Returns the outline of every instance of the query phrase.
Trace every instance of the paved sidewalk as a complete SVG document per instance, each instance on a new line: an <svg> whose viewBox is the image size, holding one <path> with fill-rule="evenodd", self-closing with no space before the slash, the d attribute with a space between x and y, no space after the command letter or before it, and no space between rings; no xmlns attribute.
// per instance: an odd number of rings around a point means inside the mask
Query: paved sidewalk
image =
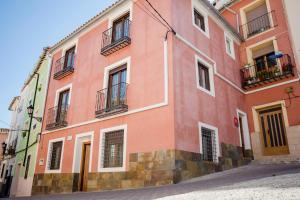
<svg viewBox="0 0 300 200"><path fill-rule="evenodd" d="M87 193L78 193L63 195L39 196L24 198L14 198L20 200L34 199L35 200L108 200L145 200L160 199L164 200L205 199L203 200L212 199L250 199L272 199L272 200L285 198L284 199L300 199L300 164L261 165L253 164L247 166L205 176L193 179L189 181L174 185L150 188L101 192ZM254 196L266 191L265 196ZM239 193L242 196L234 196ZM286 194L290 196L282 196L282 194Z"/></svg>

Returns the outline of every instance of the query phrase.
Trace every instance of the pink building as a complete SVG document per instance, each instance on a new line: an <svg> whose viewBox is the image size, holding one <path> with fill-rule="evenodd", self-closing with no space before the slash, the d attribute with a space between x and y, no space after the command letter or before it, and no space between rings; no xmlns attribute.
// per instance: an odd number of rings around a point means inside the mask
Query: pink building
<svg viewBox="0 0 300 200"><path fill-rule="evenodd" d="M300 66L296 66L295 55L293 48L291 35L288 24L285 7L282 0L243 0L241 1L232 1L221 9L221 13L229 22L233 26L237 28L237 24L241 25L238 30L245 40L240 47L240 55L241 63L242 85L245 91L245 98L251 135L254 158L264 162L300 159L300 124L299 109L300 103L299 98L294 98L300 94L299 75Z"/></svg>
<svg viewBox="0 0 300 200"><path fill-rule="evenodd" d="M246 55L245 48L252 45L234 27L235 23L227 11L223 11L224 18L207 1L191 0L150 0L151 5L145 0L120 0L97 15L51 48L52 64L41 140L39 147L32 194L62 193L80 191L95 191L111 189L132 188L170 184L205 174L237 167L250 162L252 158L252 147L257 143L251 141L257 139L249 134L254 131L254 122L251 107L272 102L271 95L256 94L256 85L241 77L241 67L245 61ZM283 77L279 82L295 80L294 73ZM295 109L291 109L291 115L295 118L294 123L300 123L295 114ZM260 85L263 94L270 94L262 88L266 86ZM292 57L291 49L287 47L287 53ZM268 86L274 90L281 90L277 87L271 87L269 82ZM162 19L156 12L153 7L162 15Z"/></svg>

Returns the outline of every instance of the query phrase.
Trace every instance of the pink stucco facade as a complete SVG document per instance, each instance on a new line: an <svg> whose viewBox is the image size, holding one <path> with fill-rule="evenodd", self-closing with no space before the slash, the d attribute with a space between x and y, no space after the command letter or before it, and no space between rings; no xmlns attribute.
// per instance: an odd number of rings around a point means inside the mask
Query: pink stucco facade
<svg viewBox="0 0 300 200"><path fill-rule="evenodd" d="M42 134L37 157L36 174L52 173L47 171L47 161L50 141L59 138L64 138L63 152L60 173L74 173L76 144L77 136L87 133L92 133L92 137L90 173L99 172L101 130L123 125L127 126L126 154L125 158L125 172L131 168L131 154L145 152L155 152L161 150L177 150L201 154L200 129L199 124L206 124L217 129L218 137L219 152L218 156L223 157L221 144L226 144L238 147L242 146L239 126L235 121L238 117L238 111L243 112L248 119L245 123L249 130L245 130L246 140L249 135L247 149L251 151L250 133L254 132L254 121L252 113L252 107L284 99L284 88L294 85L296 94L300 90L299 83L295 82L251 93L242 89L240 70L243 64L247 62L247 47L271 37L275 37L280 51L293 55L286 23L280 0L272 0L271 7L276 11L278 22L277 27L252 39L244 40L223 20L225 19L234 27L236 18L226 10L222 11L223 19L205 3L191 0L151 0L153 5L176 31L176 35L169 33L165 41L166 28L148 15L141 7L146 2L125 0L115 6L102 15L99 19L52 48L52 62ZM100 118L95 117L96 94L105 84L106 68L125 59L130 60L127 64L127 97L128 111ZM131 44L107 56L100 55L102 33L110 27L116 11L124 9L127 5L130 11L131 27ZM70 100L66 127L46 131L47 120L47 110L56 105L58 91L66 86L70 88ZM59 80L53 78L55 70L55 62L64 55L64 51L69 47L76 44L76 54L74 72ZM210 66L213 72L211 89L214 94L209 94L198 88L197 65L199 60ZM201 7L206 15L208 34L203 33L193 23L194 17L193 12L196 7ZM296 108L300 106L300 101L296 101L287 111L290 126L295 126L300 124L299 112ZM230 56L226 51L225 33L233 39L234 56ZM244 0L230 6L238 13L240 8L253 1ZM276 82L277 83L294 80L295 76ZM250 91L265 87L261 86Z"/></svg>

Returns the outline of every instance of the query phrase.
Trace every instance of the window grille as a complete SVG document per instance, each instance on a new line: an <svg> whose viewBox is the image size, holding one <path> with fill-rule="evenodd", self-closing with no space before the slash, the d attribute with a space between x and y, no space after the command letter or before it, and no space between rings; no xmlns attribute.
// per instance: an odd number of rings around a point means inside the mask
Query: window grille
<svg viewBox="0 0 300 200"><path fill-rule="evenodd" d="M216 135L215 131L209 129L204 127L201 128L202 144L202 159L206 161L216 162L218 161L216 143Z"/></svg>
<svg viewBox="0 0 300 200"><path fill-rule="evenodd" d="M49 158L50 162L49 169L52 170L58 170L60 167L61 158L62 148L63 142L61 141L56 142L52 143L50 151L50 160Z"/></svg>
<svg viewBox="0 0 300 200"><path fill-rule="evenodd" d="M124 143L124 131L122 130L118 130L120 131L108 132L110 133L105 133L104 146L104 159L103 166L104 168L117 167L122 167L123 165L123 150Z"/></svg>

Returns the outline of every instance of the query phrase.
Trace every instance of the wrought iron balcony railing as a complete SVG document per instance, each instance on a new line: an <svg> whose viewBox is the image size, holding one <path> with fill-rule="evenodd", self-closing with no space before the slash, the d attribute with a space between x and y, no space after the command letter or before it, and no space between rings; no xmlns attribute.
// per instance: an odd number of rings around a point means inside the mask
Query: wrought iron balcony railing
<svg viewBox="0 0 300 200"><path fill-rule="evenodd" d="M127 99L127 83L119 83L108 88L98 91L96 97L96 109L95 113L96 117L100 118L105 116L123 112L125 112L128 110Z"/></svg>
<svg viewBox="0 0 300 200"><path fill-rule="evenodd" d="M285 55L281 55L283 56L279 58L270 59L264 62L250 66L242 68L241 70L242 86L245 89L247 89L259 86L279 80L292 76L294 76L294 71L293 69L295 65L294 65L290 56L286 54Z"/></svg>
<svg viewBox="0 0 300 200"><path fill-rule="evenodd" d="M64 105L60 106L57 106L49 109L47 115L46 125L46 129L49 130L65 127L68 125L67 119L68 109L68 105Z"/></svg>
<svg viewBox="0 0 300 200"><path fill-rule="evenodd" d="M131 22L130 20L126 19L127 20L122 21L120 26L114 26L107 30L103 32L102 37L102 41L101 54L105 56L107 56L131 44L130 32Z"/></svg>
<svg viewBox="0 0 300 200"><path fill-rule="evenodd" d="M247 22L246 24L240 26L240 31L246 39L263 32L267 30L276 26L277 26L277 21L275 13L275 11L270 11L272 12L267 13L252 20Z"/></svg>
<svg viewBox="0 0 300 200"><path fill-rule="evenodd" d="M75 54L72 54L66 57L67 56L64 56L62 57L55 62L55 68L54 75L54 79L58 80L63 78L68 75L74 72L75 62Z"/></svg>

